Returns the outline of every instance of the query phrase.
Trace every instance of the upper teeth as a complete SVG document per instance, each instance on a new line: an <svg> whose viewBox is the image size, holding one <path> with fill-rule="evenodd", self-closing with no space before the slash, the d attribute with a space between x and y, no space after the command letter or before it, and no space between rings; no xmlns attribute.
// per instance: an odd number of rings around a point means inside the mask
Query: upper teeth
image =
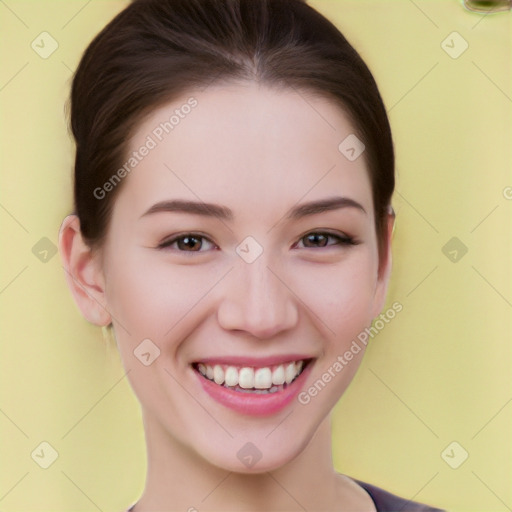
<svg viewBox="0 0 512 512"><path fill-rule="evenodd" d="M200 373L204 376L218 384L233 387L239 385L241 388L248 389L254 388L259 389L269 389L274 385L290 384L301 372L303 367L303 360L280 365L273 367L262 367L258 368L248 367L223 366L218 364L212 366L204 363L199 363L197 367Z"/></svg>

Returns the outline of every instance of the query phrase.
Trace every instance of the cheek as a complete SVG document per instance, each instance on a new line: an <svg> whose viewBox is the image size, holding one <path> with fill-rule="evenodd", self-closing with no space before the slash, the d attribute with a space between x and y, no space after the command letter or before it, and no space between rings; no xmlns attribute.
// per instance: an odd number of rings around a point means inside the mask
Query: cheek
<svg viewBox="0 0 512 512"><path fill-rule="evenodd" d="M309 412L316 410L320 413L331 410L350 384L362 361L366 347L364 330L371 324L375 285L373 274L373 259L362 253L349 264L341 265L337 268L327 268L319 269L302 280L302 296L309 297L308 306L316 314L311 317L317 317L316 324L323 334L322 345L322 355L316 363L315 369L308 384L298 397L298 402Z"/></svg>
<svg viewBox="0 0 512 512"><path fill-rule="evenodd" d="M203 267L171 264L163 258L158 262L134 251L130 256L128 250L124 259L110 269L107 290L108 306L114 318L119 351L132 388L143 407L157 415L161 415L162 404L166 404L167 421L176 423L177 411L190 408L190 398L179 384L183 377L182 369L176 365L180 343L197 327L198 315L203 305L202 299L217 280L217 273ZM149 353L150 363L146 367L144 360L144 353Z"/></svg>
<svg viewBox="0 0 512 512"><path fill-rule="evenodd" d="M347 261L334 265L316 266L302 272L297 279L297 294L308 306L324 325L327 338L340 342L349 338L368 325L371 321L376 282L373 260L365 251L360 251Z"/></svg>
<svg viewBox="0 0 512 512"><path fill-rule="evenodd" d="M183 319L187 317L207 294L209 290L218 279L218 273L207 266L191 265L178 265L170 263L163 258L149 258L135 254L126 257L109 272L107 287L107 301L109 309L118 322L124 325L130 334L130 345L137 344L144 338L152 339L160 345L165 340L175 338Z"/></svg>

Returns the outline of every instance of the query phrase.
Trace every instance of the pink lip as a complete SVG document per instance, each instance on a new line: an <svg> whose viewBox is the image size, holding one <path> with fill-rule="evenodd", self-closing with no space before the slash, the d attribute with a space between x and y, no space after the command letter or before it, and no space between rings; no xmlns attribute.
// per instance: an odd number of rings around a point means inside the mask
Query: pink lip
<svg viewBox="0 0 512 512"><path fill-rule="evenodd" d="M266 416L274 414L285 408L299 393L311 370L313 361L310 361L300 375L289 385L284 389L275 393L259 394L244 393L226 388L213 382L201 375L198 371L193 370L205 392L216 401L225 406L242 414L257 416ZM243 358L243 364L249 366L247 358ZM254 366L260 366L262 360L258 360L258 363ZM294 359L286 359L287 362ZM230 362L235 361L230 358ZM272 363L265 362L267 365Z"/></svg>
<svg viewBox="0 0 512 512"><path fill-rule="evenodd" d="M261 358L254 357L238 356L214 357L198 360L197 363L199 362L213 366L216 364L227 365L253 367L267 367L302 360L308 360L313 358L309 355L291 354L285 355L278 355Z"/></svg>

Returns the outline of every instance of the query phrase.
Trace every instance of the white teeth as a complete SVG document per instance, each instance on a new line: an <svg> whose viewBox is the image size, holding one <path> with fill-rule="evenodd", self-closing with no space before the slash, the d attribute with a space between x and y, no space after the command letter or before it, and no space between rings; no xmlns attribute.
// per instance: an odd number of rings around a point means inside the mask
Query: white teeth
<svg viewBox="0 0 512 512"><path fill-rule="evenodd" d="M240 370L239 375L239 381L238 383L240 387L245 389L249 389L254 387L254 369L245 367Z"/></svg>
<svg viewBox="0 0 512 512"><path fill-rule="evenodd" d="M288 385L293 380L296 375L296 368L295 363L290 363L286 366L285 373L285 381Z"/></svg>
<svg viewBox="0 0 512 512"><path fill-rule="evenodd" d="M272 385L272 373L270 368L258 368L254 374L254 388L259 389L269 389Z"/></svg>
<svg viewBox="0 0 512 512"><path fill-rule="evenodd" d="M285 383L285 370L283 365L279 365L272 373L272 383L275 385L281 385Z"/></svg>
<svg viewBox="0 0 512 512"><path fill-rule="evenodd" d="M238 383L238 371L235 367L229 366L231 367L228 367L225 373L225 384L228 386L236 386Z"/></svg>
<svg viewBox="0 0 512 512"><path fill-rule="evenodd" d="M246 367L238 368L234 366L230 366L224 367L218 363L214 366L202 363L197 363L197 370L204 376L219 385L223 385L229 387L238 387L244 390L261 390L274 392L279 389L274 386L281 386L284 384L290 384L301 372L305 363L303 360L275 366L273 370L269 367L256 368Z"/></svg>
<svg viewBox="0 0 512 512"><path fill-rule="evenodd" d="M215 365L213 368L213 378L215 382L216 383L220 385L224 383L224 379L225 379L224 375L224 371L220 365Z"/></svg>

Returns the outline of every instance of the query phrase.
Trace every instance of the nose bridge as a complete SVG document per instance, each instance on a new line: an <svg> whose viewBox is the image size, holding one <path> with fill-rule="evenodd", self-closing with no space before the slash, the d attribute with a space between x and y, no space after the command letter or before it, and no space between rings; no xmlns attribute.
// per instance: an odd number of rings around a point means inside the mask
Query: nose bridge
<svg viewBox="0 0 512 512"><path fill-rule="evenodd" d="M266 309L275 311L275 306L282 302L282 284L269 269L267 260L262 257L251 264L242 264L241 272L244 277L244 282L246 289L247 305L254 309L263 311ZM271 302L274 302L274 308L269 308Z"/></svg>
<svg viewBox="0 0 512 512"><path fill-rule="evenodd" d="M269 266L269 259L264 251L252 264L241 259L237 261L229 279L219 310L219 321L224 328L229 329L244 330L259 338L266 338L274 336L280 331L289 329L294 326L298 318L298 314L293 295L278 276L279 272Z"/></svg>

